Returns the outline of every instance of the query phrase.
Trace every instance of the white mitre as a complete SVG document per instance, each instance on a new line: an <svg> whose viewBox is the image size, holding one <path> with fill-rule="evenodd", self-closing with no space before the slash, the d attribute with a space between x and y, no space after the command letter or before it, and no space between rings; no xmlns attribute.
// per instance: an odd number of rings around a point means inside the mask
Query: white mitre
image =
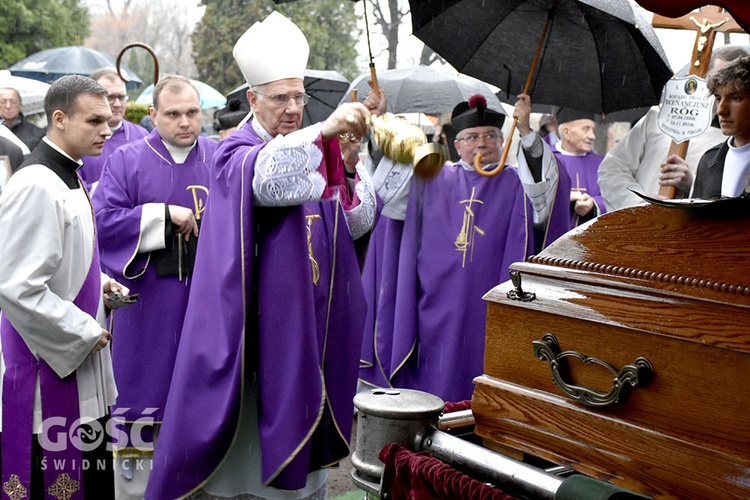
<svg viewBox="0 0 750 500"><path fill-rule="evenodd" d="M304 79L309 53L309 47L306 37L298 27L290 20L278 12L274 11L263 20L252 25L239 39L234 46L233 55L245 79L250 86L258 85L282 79L295 78Z"/></svg>

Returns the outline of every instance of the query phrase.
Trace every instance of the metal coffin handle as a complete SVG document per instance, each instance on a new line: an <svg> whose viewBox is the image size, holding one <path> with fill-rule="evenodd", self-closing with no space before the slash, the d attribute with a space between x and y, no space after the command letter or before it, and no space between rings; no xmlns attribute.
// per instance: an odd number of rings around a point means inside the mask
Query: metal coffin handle
<svg viewBox="0 0 750 500"><path fill-rule="evenodd" d="M568 351L560 352L559 342L554 335L546 333L541 340L532 341L535 356L540 359L549 363L554 383L567 395L574 400L588 406L603 408L616 405L624 400L626 393L625 389L628 385L634 387L647 384L652 378L654 369L650 361L643 357L638 357L633 364L626 365L618 371L602 360L584 355L574 351ZM614 376L612 388L606 393L566 382L561 372L567 368L563 365L565 357L574 357L586 364L597 364L609 370Z"/></svg>

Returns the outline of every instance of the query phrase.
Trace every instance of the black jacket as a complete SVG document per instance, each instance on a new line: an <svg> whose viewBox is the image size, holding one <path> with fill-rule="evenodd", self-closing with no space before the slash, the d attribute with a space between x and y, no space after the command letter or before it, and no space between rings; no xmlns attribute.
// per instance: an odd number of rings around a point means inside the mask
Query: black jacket
<svg viewBox="0 0 750 500"><path fill-rule="evenodd" d="M41 140L46 134L46 130L37 126L30 122L20 113L15 122L10 126L6 125L12 132L28 146L30 150L34 150Z"/></svg>
<svg viewBox="0 0 750 500"><path fill-rule="evenodd" d="M692 198L711 198L721 196L721 190L724 165L725 159L729 149L728 142L726 141L711 148L704 153L699 162L693 187Z"/></svg>

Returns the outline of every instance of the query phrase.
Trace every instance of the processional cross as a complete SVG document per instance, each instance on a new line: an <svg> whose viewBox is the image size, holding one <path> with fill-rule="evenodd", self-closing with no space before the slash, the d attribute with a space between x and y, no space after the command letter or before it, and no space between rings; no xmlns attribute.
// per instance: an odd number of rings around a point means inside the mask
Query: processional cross
<svg viewBox="0 0 750 500"><path fill-rule="evenodd" d="M706 77L715 37L717 32L732 33L745 32L725 9L717 6L707 5L698 10L677 18L671 18L655 14L652 21L652 27L657 28L692 30L697 31L690 65L689 74L702 78ZM686 140L679 144L672 142L668 155L676 154L684 159L690 142ZM672 186L662 186L659 191L659 195L672 200L676 194L676 188Z"/></svg>

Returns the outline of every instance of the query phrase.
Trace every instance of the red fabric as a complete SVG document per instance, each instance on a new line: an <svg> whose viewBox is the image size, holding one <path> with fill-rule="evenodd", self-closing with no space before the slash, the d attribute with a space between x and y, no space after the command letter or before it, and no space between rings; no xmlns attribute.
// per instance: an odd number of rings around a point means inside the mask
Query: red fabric
<svg viewBox="0 0 750 500"><path fill-rule="evenodd" d="M345 168L338 140L333 140L324 141L321 133L316 140L315 143L322 152L324 157L324 160L318 170L321 175L326 179L326 186L322 195L322 199L329 199L333 197L336 191L342 188L346 189L346 185Z"/></svg>
<svg viewBox="0 0 750 500"><path fill-rule="evenodd" d="M671 0L636 0L638 4L650 11L666 17L676 18L687 14L693 10L704 6L708 4L720 6L727 10L742 28L746 31L750 30L750 5L748 5L747 0L715 0L708 2L705 0L683 0L679 1Z"/></svg>
<svg viewBox="0 0 750 500"><path fill-rule="evenodd" d="M458 402L449 402L445 403L443 414L459 411L466 410L471 410L471 400L465 400Z"/></svg>
<svg viewBox="0 0 750 500"><path fill-rule="evenodd" d="M437 459L427 452L413 452L397 444L390 444L383 448L379 455L380 460L384 462L385 466L383 476L383 494L387 493L390 500L422 500L443 499L450 500L460 498L484 500L514 500L514 497L509 496L498 489L469 477Z"/></svg>
<svg viewBox="0 0 750 500"><path fill-rule="evenodd" d="M471 97L468 102L470 108L480 107L480 109L484 109L488 106L485 97L480 94L476 94Z"/></svg>

